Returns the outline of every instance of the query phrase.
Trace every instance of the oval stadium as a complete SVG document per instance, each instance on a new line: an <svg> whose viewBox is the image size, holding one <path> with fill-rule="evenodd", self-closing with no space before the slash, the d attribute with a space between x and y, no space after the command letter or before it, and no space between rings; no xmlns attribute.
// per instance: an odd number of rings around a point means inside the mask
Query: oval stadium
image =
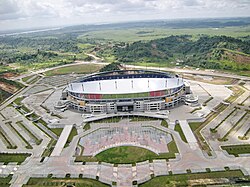
<svg viewBox="0 0 250 187"><path fill-rule="evenodd" d="M189 93L190 89L188 85L184 83L183 78L173 74L165 72L146 70L120 70L109 72L97 73L86 76L68 84L63 94L64 99L67 99L68 107L87 113L107 113L128 112L157 111L167 109L176 106L184 101L185 101L185 95Z"/></svg>

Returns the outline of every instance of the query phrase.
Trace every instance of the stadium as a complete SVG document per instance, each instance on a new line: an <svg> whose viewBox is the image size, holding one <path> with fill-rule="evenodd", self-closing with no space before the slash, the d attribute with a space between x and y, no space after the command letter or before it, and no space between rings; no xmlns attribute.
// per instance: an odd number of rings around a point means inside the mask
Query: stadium
<svg viewBox="0 0 250 187"><path fill-rule="evenodd" d="M185 101L186 96L190 94L190 86L184 82L182 78L177 75L165 72L146 70L118 70L120 71L105 72L92 74L81 78L68 84L63 94L63 99L66 100L67 106L76 110L86 113L106 113L129 112L158 111L177 106ZM191 103L196 103L198 99L196 97ZM190 96L188 101L190 103Z"/></svg>

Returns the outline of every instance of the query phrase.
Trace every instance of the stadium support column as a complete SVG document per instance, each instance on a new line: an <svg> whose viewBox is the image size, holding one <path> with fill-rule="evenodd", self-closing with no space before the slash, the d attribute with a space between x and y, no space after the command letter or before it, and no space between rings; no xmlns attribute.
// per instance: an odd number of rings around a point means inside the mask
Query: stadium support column
<svg viewBox="0 0 250 187"><path fill-rule="evenodd" d="M101 92L101 83L99 81L99 89Z"/></svg>

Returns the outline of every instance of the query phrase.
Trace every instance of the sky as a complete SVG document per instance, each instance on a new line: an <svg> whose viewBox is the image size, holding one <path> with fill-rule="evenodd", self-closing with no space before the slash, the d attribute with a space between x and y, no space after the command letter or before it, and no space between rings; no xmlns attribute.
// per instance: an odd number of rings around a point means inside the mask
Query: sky
<svg viewBox="0 0 250 187"><path fill-rule="evenodd" d="M67 25L84 24L91 24L108 23L132 21L144 20L165 19L191 18L238 17L250 17L250 0L0 0L0 30L6 30L21 29L45 27L55 27Z"/></svg>

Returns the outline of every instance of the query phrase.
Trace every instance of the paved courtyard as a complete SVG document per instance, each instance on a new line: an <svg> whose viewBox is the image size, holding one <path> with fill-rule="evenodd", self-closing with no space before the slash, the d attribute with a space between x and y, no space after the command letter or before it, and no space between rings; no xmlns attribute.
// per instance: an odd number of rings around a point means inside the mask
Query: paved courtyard
<svg viewBox="0 0 250 187"><path fill-rule="evenodd" d="M35 85L30 85L12 98L7 102L0 106L0 151L11 153L32 153L20 166L15 163L4 164L0 162L0 176L7 176L12 173L11 187L20 187L28 181L30 177L47 177L48 173L58 178L63 177L68 173L73 177L78 177L81 173L83 177L97 179L102 182L110 185L114 182L119 186L132 186L132 181L137 181L137 184L143 183L151 179L152 174L156 176L169 175L170 171L174 174L186 173L190 169L192 173L205 172L205 168L209 168L213 171L224 171L226 166L232 169L241 169L245 175L250 175L250 157L246 155L236 157L227 154L221 150L221 146L228 145L249 144L249 109L250 81L246 81L243 87L244 93L236 98L233 102L226 104L224 110L216 113L215 108L231 96L232 92L227 85L215 85L202 82L190 81L193 93L199 97L199 104L196 108L184 105L161 112L149 112L129 114L130 115L149 116L164 119L168 122L168 126L162 126L160 121L130 121L130 119L122 120L118 123L91 123L91 128L85 132L82 126L94 119L102 119L110 116L106 114L94 115L90 118L74 111L68 110L64 112L54 109L60 99L62 90L62 85L76 78L72 76L56 76L42 79ZM163 159L156 159L151 162L147 161L134 164L116 164L92 162L81 163L74 162L76 149L80 145L84 146L83 156L93 156L106 149L123 145L132 145L146 148L158 154L168 152L167 144L173 140L176 144L179 152L174 159L167 160ZM190 127L190 123L197 122L203 123L211 113L215 116L200 132L212 151L212 156L208 156L199 145L199 141ZM21 103L48 124L35 123L27 116L11 104L17 97L27 96ZM56 142L52 153L41 161L42 155L52 141ZM64 147L73 126L77 129L78 134L74 136L69 146ZM180 122L181 128L188 143L183 142L180 134L174 130L176 122ZM64 128L59 137L53 133L51 128ZM15 149L8 149L8 144L18 147ZM8 141L4 140L3 135L7 137ZM224 137L227 141L219 141ZM41 140L40 145L36 140ZM212 133L211 129L217 130ZM31 149L26 147L30 145Z"/></svg>
<svg viewBox="0 0 250 187"><path fill-rule="evenodd" d="M139 122L135 123L132 122L127 125L123 125L127 123L122 120L118 123L114 124L110 123L110 127L105 129L106 128L99 129L92 133L88 134L80 139L80 145L84 146L83 156L94 156L99 153L103 151L112 147L125 146L129 146L127 145L142 147L150 150L158 154L168 152L167 144L172 141L171 135L167 133L146 125L151 125L154 123L162 123L157 121L148 122L144 122L143 125ZM102 124L97 124L100 125Z"/></svg>

